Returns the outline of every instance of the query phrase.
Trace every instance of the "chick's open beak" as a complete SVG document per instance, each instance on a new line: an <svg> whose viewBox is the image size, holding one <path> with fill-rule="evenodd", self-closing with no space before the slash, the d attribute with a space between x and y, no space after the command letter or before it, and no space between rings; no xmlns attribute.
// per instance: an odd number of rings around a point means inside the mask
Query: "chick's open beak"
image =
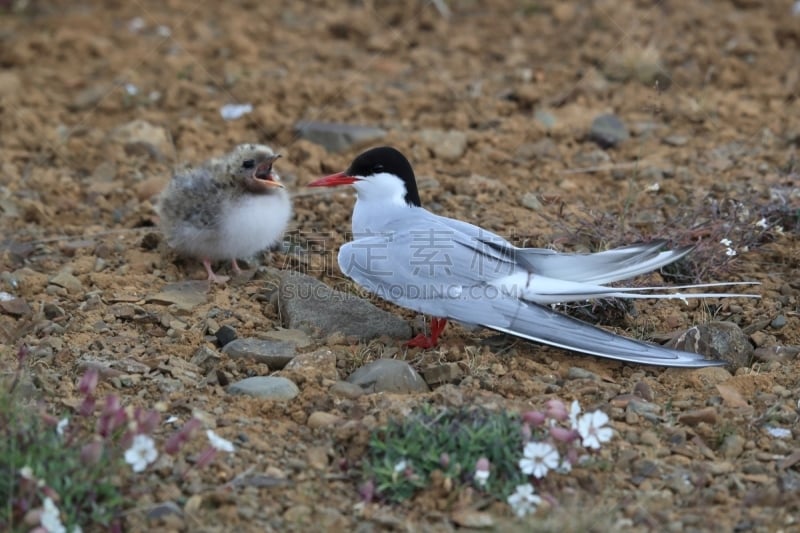
<svg viewBox="0 0 800 533"><path fill-rule="evenodd" d="M275 160L281 157L280 154L276 154L266 159L256 167L253 176L256 179L264 185L275 187L284 188L283 184L276 180L274 175L272 172L272 166Z"/></svg>

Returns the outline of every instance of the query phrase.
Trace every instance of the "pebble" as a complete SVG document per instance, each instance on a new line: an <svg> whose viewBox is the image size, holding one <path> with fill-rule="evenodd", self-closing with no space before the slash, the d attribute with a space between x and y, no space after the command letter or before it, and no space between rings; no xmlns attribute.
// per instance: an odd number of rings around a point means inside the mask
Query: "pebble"
<svg viewBox="0 0 800 533"><path fill-rule="evenodd" d="M378 127L372 126L312 121L299 121L294 124L294 129L298 137L322 146L331 152L340 152L346 150L355 144L362 144L379 140L386 135L386 131Z"/></svg>
<svg viewBox="0 0 800 533"><path fill-rule="evenodd" d="M207 281L194 280L171 283L167 284L158 293L146 297L146 302L171 305L176 305L179 310L186 311L190 311L198 306L206 303L208 299L208 291L209 285Z"/></svg>
<svg viewBox="0 0 800 533"><path fill-rule="evenodd" d="M670 341L667 346L673 348L703 355L710 359L720 359L726 361L729 367L735 370L749 365L753 357L754 349L747 336L735 323L715 321L692 327Z"/></svg>
<svg viewBox="0 0 800 533"><path fill-rule="evenodd" d="M467 137L466 133L456 130L451 130L447 131L431 129L427 129L419 132L419 136L421 141L434 155L438 159L450 162L455 161L462 157L466 150L467 144Z"/></svg>
<svg viewBox="0 0 800 533"><path fill-rule="evenodd" d="M298 379L310 379L321 380L325 379L335 381L339 380L339 374L336 365L337 359L335 354L326 348L314 352L298 354L290 361L286 365L281 373L291 378L297 376Z"/></svg>
<svg viewBox="0 0 800 533"><path fill-rule="evenodd" d="M530 192L526 192L523 196L521 200L521 204L525 207L534 211L538 211L542 208L542 204L537 194Z"/></svg>
<svg viewBox="0 0 800 533"><path fill-rule="evenodd" d="M80 280L69 272L67 271L62 271L50 278L49 283L64 288L70 293L74 294L83 290L83 286Z"/></svg>
<svg viewBox="0 0 800 533"><path fill-rule="evenodd" d="M713 407L707 407L699 409L692 410L682 413L678 416L678 422L688 425L693 426L697 425L701 423L715 424L717 420L717 409Z"/></svg>
<svg viewBox="0 0 800 533"><path fill-rule="evenodd" d="M452 362L428 367L422 370L422 376L429 385L435 385L454 382L463 377L464 373L460 366L456 363Z"/></svg>
<svg viewBox="0 0 800 533"><path fill-rule="evenodd" d="M286 272L281 278L278 294L278 301L280 312L288 328L313 330L323 338L339 332L348 337L352 336L363 342L385 335L394 338L407 339L411 337L411 328L407 322L393 314L383 310L366 300L334 290L312 277L296 272Z"/></svg>
<svg viewBox="0 0 800 533"><path fill-rule="evenodd" d="M315 411L308 417L307 426L314 429L333 426L339 424L342 420L340 416L335 415L331 413L320 411Z"/></svg>
<svg viewBox="0 0 800 533"><path fill-rule="evenodd" d="M236 329L229 325L224 325L219 327L214 334L218 345L221 349L237 338L237 334Z"/></svg>
<svg viewBox="0 0 800 533"><path fill-rule="evenodd" d="M150 123L144 120L137 119L114 128L111 134L111 139L124 145L127 154L145 154L156 160L161 161L173 148L171 137L165 128Z"/></svg>
<svg viewBox="0 0 800 533"><path fill-rule="evenodd" d="M240 338L232 341L224 346L225 347L221 350L231 358L247 358L266 365L272 370L279 370L285 367L296 355L295 345L289 342L283 341L266 340L254 338Z"/></svg>
<svg viewBox="0 0 800 533"><path fill-rule="evenodd" d="M365 391L358 385L344 381L338 381L330 387L331 395L348 399L355 399L365 394Z"/></svg>
<svg viewBox="0 0 800 533"><path fill-rule="evenodd" d="M407 362L393 359L378 359L358 369L347 378L348 382L359 386L365 391L371 393L381 392L400 393L429 392L428 386L422 378Z"/></svg>
<svg viewBox="0 0 800 533"><path fill-rule="evenodd" d="M566 379L571 380L577 379L581 379L600 380L600 377L595 373L580 367L570 367L568 370Z"/></svg>
<svg viewBox="0 0 800 533"><path fill-rule="evenodd" d="M257 376L244 379L227 386L227 393L234 395L247 395L272 400L290 400L296 397L300 392L297 386L290 380L284 377L266 376Z"/></svg>
<svg viewBox="0 0 800 533"><path fill-rule="evenodd" d="M613 147L628 139L630 136L625 124L615 115L611 114L604 114L595 118L590 128L588 135L589 139L597 143L600 147L605 149Z"/></svg>
<svg viewBox="0 0 800 533"><path fill-rule="evenodd" d="M770 326L775 329L779 329L785 326L787 321L785 316L783 315L778 315L777 317L770 322Z"/></svg>
<svg viewBox="0 0 800 533"><path fill-rule="evenodd" d="M687 144L689 140L689 137L681 135L671 135L664 138L663 141L666 145L677 147L683 146Z"/></svg>
<svg viewBox="0 0 800 533"><path fill-rule="evenodd" d="M494 519L490 513L480 511L468 508L461 508L451 512L451 520L460 527L476 529L490 529L495 527Z"/></svg>
<svg viewBox="0 0 800 533"><path fill-rule="evenodd" d="M725 459L735 459L743 453L746 441L743 437L735 433L725 436L717 452Z"/></svg>

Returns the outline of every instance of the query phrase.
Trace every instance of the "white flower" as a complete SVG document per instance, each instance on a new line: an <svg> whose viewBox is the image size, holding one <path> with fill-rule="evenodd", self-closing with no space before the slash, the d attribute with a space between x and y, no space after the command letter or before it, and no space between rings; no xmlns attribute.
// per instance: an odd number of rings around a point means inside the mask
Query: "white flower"
<svg viewBox="0 0 800 533"><path fill-rule="evenodd" d="M146 467L157 459L158 453L155 447L155 443L153 439L147 435L139 434L134 437L131 447L125 452L124 457L125 461L130 464L134 472L140 472L144 471Z"/></svg>
<svg viewBox="0 0 800 533"><path fill-rule="evenodd" d="M737 254L737 252L732 248L728 247L726 250L726 255L731 256L736 256Z"/></svg>
<svg viewBox="0 0 800 533"><path fill-rule="evenodd" d="M761 218L755 225L763 229L767 229L768 227L768 223L766 218Z"/></svg>
<svg viewBox="0 0 800 533"><path fill-rule="evenodd" d="M725 245L723 246L730 247L732 243L732 242L730 239L724 238L721 241L720 239L720 244Z"/></svg>
<svg viewBox="0 0 800 533"><path fill-rule="evenodd" d="M522 472L537 478L542 478L547 474L548 470L557 468L559 464L560 458L558 451L552 444L545 442L530 442L525 445L523 452L524 457L519 462L519 466Z"/></svg>
<svg viewBox="0 0 800 533"><path fill-rule="evenodd" d="M572 464L567 460L566 459L562 459L556 471L561 474L566 474L570 472L572 468Z"/></svg>
<svg viewBox="0 0 800 533"><path fill-rule="evenodd" d="M211 430L207 430L207 436L210 442L212 447L219 451L223 451L225 452L232 453L235 451L233 443L219 436Z"/></svg>
<svg viewBox="0 0 800 533"><path fill-rule="evenodd" d="M45 497L43 503L43 510L40 519L40 525L47 533L66 533L66 529L62 522L61 522L59 510L53 501L50 497Z"/></svg>
<svg viewBox="0 0 800 533"><path fill-rule="evenodd" d="M400 460L399 462L395 464L394 468L394 472L396 473L400 473L406 470L408 463L406 460Z"/></svg>
<svg viewBox="0 0 800 533"><path fill-rule="evenodd" d="M602 443L610 440L613 435L613 430L609 427L604 427L609 422L609 418L607 414L601 411L593 411L595 412L583 414L578 420L578 424L577 429L582 439L583 445L588 448L599 449Z"/></svg>
<svg viewBox="0 0 800 533"><path fill-rule="evenodd" d="M577 429L577 420L578 416L581 411L580 403L574 399L570 406L569 415L570 425L572 429Z"/></svg>
<svg viewBox="0 0 800 533"><path fill-rule="evenodd" d="M516 491L507 498L507 501L516 515L521 518L534 511L541 501L540 497L534 494L534 487L530 484L525 484L516 486Z"/></svg>
<svg viewBox="0 0 800 533"><path fill-rule="evenodd" d="M484 487L486 484L490 475L490 470L476 470L474 475L474 479L476 483L479 487Z"/></svg>
<svg viewBox="0 0 800 533"><path fill-rule="evenodd" d="M68 425L69 421L69 419L65 417L58 422L56 426L56 431L59 436L63 437L65 431Z"/></svg>

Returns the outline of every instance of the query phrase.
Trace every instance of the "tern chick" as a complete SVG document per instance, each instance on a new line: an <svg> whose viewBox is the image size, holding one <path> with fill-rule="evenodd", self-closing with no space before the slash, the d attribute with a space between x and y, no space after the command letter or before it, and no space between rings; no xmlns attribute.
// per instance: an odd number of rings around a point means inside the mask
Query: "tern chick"
<svg viewBox="0 0 800 533"><path fill-rule="evenodd" d="M273 152L269 146L254 144L242 144L224 156L211 159L199 166L176 174L159 197L157 205L161 229L169 246L180 254L201 259L208 274L209 281L224 283L229 277L216 275L211 266L212 261L231 260L233 271L237 274L241 272L236 259L248 257L273 245L280 240L291 215L290 197L273 168L273 164L280 155Z"/></svg>

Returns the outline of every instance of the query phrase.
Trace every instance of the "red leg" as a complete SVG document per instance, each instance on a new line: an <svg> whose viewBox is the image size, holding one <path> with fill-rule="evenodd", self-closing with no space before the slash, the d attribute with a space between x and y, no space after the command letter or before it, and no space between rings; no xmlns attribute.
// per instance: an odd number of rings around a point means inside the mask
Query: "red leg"
<svg viewBox="0 0 800 533"><path fill-rule="evenodd" d="M432 317L431 322L431 333L429 337L423 334L419 334L415 337L406 343L406 347L415 347L424 349L428 349L437 346L439 337L445 328L447 323L447 318L440 318Z"/></svg>

